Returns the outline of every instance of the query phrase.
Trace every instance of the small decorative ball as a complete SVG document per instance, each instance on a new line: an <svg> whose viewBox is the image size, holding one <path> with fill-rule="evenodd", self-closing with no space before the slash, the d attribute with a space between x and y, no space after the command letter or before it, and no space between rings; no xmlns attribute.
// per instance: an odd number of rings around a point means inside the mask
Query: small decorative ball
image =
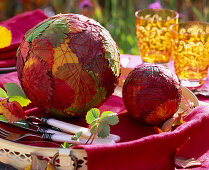
<svg viewBox="0 0 209 170"><path fill-rule="evenodd" d="M130 72L124 84L123 89L123 100L126 107L130 115L136 119L144 123L155 125L161 124L166 120L172 117L178 109L181 99L181 86L179 78L173 73L168 69L162 66L150 65L141 65L136 68Z"/></svg>
<svg viewBox="0 0 209 170"><path fill-rule="evenodd" d="M21 85L27 96L33 103L44 108L48 111L61 116L83 116L90 108L100 106L113 92L118 82L118 78L120 73L120 65L119 52L116 44L107 30L94 20L79 14L60 14L47 19L27 32L22 42L19 47L17 54L17 69L18 75Z"/></svg>

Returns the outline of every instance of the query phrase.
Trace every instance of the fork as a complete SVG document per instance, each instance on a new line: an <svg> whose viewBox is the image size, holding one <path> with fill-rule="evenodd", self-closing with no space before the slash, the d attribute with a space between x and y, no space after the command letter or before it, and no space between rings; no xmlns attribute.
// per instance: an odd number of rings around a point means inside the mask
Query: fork
<svg viewBox="0 0 209 170"><path fill-rule="evenodd" d="M65 134L66 133L60 134L62 133L56 134L44 133L40 135L38 134L23 134L11 132L0 127L0 137L7 140L12 141L18 141L28 137L33 137L38 138L43 140L59 142L65 142L73 144L87 144L88 142L88 140L83 138L79 138L79 141L75 140L72 140L73 135ZM111 144L112 142L112 140L104 139L106 140L100 139L95 139L93 142L93 144L102 144L106 143L107 144Z"/></svg>

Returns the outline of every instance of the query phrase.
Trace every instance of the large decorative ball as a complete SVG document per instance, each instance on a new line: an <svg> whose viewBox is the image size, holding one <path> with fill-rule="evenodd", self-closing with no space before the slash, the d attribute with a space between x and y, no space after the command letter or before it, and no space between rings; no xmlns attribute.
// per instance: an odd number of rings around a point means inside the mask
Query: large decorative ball
<svg viewBox="0 0 209 170"><path fill-rule="evenodd" d="M178 109L181 99L181 86L180 81L177 76L168 69L162 66L150 65L141 65L136 68L130 72L124 84L123 89L123 100L129 114L141 122L149 124L156 125L163 123L167 119L171 118Z"/></svg>
<svg viewBox="0 0 209 170"><path fill-rule="evenodd" d="M60 14L47 19L27 32L21 44L17 53L17 69L18 75L21 85L27 96L34 104L44 108L48 111L63 116L83 116L90 108L100 106L113 92L118 82L118 78L120 73L120 65L119 52L115 42L114 41L108 31L97 22L85 16L76 14Z"/></svg>

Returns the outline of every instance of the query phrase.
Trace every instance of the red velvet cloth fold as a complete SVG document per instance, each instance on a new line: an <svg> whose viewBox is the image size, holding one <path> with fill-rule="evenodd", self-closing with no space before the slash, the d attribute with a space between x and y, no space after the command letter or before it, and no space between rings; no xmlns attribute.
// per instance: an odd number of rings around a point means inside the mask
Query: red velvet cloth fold
<svg viewBox="0 0 209 170"><path fill-rule="evenodd" d="M76 148L83 148L86 150L88 157L88 169L94 170L119 169L127 170L134 169L156 169L175 169L175 157L194 158L203 162L201 167L197 167L194 169L209 169L209 134L208 136L209 128L209 108L204 106L200 106L196 108L185 117L186 122L175 129L175 131L156 134L152 126L140 124L127 113L121 97L112 96L99 108L101 112L106 110L110 110L118 113L120 122L115 126L111 126L111 133L119 135L121 137L121 141L113 145L84 145L76 146ZM4 83L11 82L19 83L16 72L5 74L0 76L0 87L2 87ZM42 111L37 109L27 110L27 114L41 115ZM73 123L86 126L85 121L80 121L78 120ZM41 143L26 143L32 145L44 146L48 144Z"/></svg>
<svg viewBox="0 0 209 170"><path fill-rule="evenodd" d="M124 169L122 170L137 169L143 170L152 169L158 170L165 169L175 169L175 156L187 158L194 158L200 160L205 160L200 168L209 169L209 137L208 133L209 129L209 107L201 106L194 109L185 119L187 122L183 124L173 131L164 133L158 134L151 133L152 127L140 125L138 122L138 124L133 120L126 114L119 116L120 123L117 126L119 127L114 127L111 132L122 136L122 142L123 140L123 136L127 136L125 138L139 138L132 141L119 143L112 145L86 145L78 146L75 148L83 148L87 151L88 164L88 168L92 170L95 169L106 169L110 170L114 169ZM126 118L121 118L121 116Z"/></svg>
<svg viewBox="0 0 209 170"><path fill-rule="evenodd" d="M33 11L23 13L2 22L0 22L0 26L6 27L7 29L11 31L12 35L12 41L10 45L10 46L3 48L0 49L0 62L1 60L5 61L9 59L17 57L16 56L16 52L18 47L21 42L23 37L28 30L32 28L39 23L45 19L49 17L48 16L44 14L45 13L38 9ZM14 66L15 66L15 64L11 65ZM3 66L1 65L0 65L1 68Z"/></svg>

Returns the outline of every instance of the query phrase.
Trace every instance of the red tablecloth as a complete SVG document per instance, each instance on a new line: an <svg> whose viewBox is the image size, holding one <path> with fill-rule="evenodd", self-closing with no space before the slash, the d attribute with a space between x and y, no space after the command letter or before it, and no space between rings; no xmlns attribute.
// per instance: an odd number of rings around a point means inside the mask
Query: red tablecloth
<svg viewBox="0 0 209 170"><path fill-rule="evenodd" d="M103 169L105 170L118 169L175 169L175 156L187 158L194 158L198 160L204 160L201 167L197 167L194 169L209 169L209 134L208 136L209 128L209 108L204 106L199 106L186 116L185 120L186 122L173 131L159 134L156 134L152 126L140 124L127 113L121 97L116 96L111 96L100 108L101 112L105 110L110 110L119 114L119 119L120 121L118 125L111 127L111 133L118 134L121 138L121 142L113 145L86 145L76 146L79 148L83 148L86 150L88 157L88 169ZM0 76L0 86L7 82L14 82L19 83L16 72L5 74ZM78 121L74 122L81 125L85 120ZM32 114L32 111L28 110L28 114ZM207 87L208 80L205 85ZM40 112L38 112L38 113L40 117Z"/></svg>

